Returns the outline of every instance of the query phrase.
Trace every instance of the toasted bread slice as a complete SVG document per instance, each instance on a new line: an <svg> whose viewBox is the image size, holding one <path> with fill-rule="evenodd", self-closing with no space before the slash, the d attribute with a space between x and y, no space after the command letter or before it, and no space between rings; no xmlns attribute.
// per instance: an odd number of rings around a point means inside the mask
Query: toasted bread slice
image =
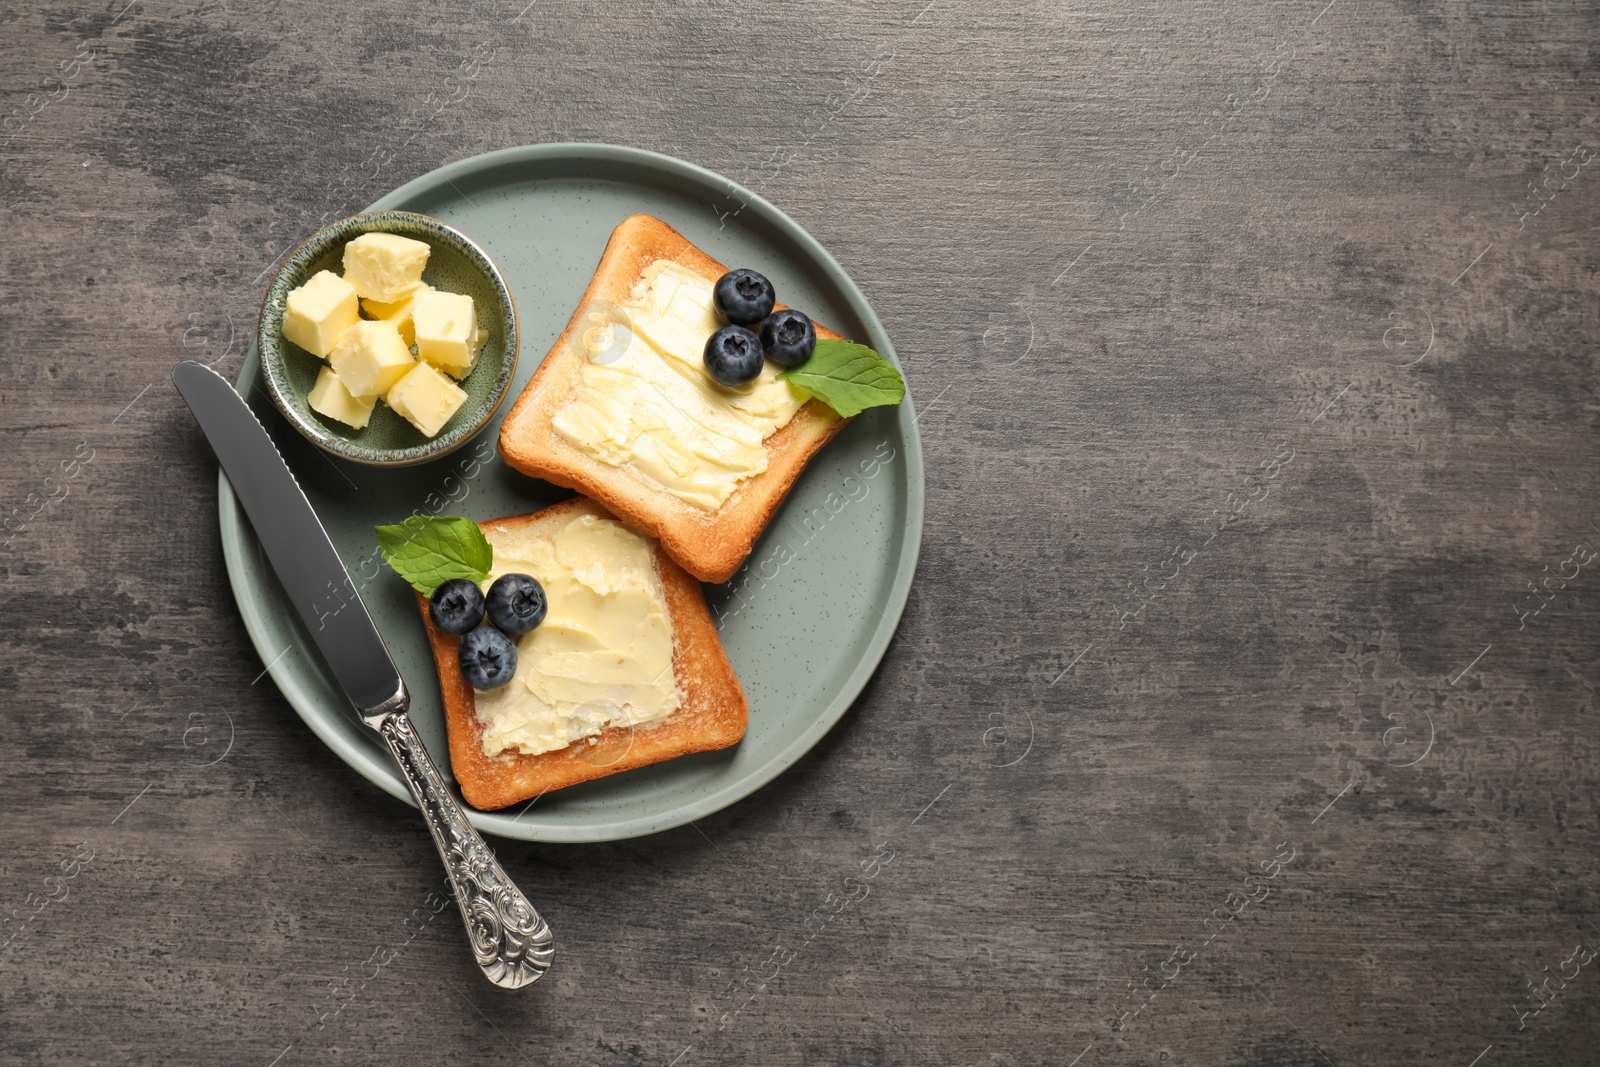
<svg viewBox="0 0 1600 1067"><path fill-rule="evenodd" d="M654 552L655 570L664 594L673 634L673 672L683 703L665 719L629 728L607 728L594 738L533 756L509 751L489 757L483 746L484 727L476 715L475 692L461 674L458 659L459 638L438 631L429 617L427 598L417 595L440 679L453 771L469 804L484 810L503 808L556 789L683 755L728 747L743 738L747 722L747 701L727 658L697 583L656 546ZM613 518L596 503L579 496L533 514L480 523L480 528L553 533L585 511L602 518Z"/></svg>
<svg viewBox="0 0 1600 1067"><path fill-rule="evenodd" d="M586 494L641 531L654 538L686 571L705 582L721 583L734 574L812 456L848 422L819 400L809 399L785 426L764 440L767 470L745 481L716 511L706 511L655 487L629 468L606 465L574 447L557 432L551 421L578 387L586 358L582 337L589 312L628 300L646 265L668 259L713 283L728 270L659 219L635 214L616 226L591 281L571 320L503 421L497 446L505 461L519 471ZM839 339L840 335L817 323L818 339Z"/></svg>

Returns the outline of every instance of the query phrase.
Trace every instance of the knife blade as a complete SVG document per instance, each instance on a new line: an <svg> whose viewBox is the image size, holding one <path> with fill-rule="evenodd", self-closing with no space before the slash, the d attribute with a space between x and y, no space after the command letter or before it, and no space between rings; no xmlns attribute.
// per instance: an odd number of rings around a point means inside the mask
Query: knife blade
<svg viewBox="0 0 1600 1067"><path fill-rule="evenodd" d="M190 360L175 368L172 379L210 442L284 589L343 690L363 715L406 705L404 683L326 531L268 433L243 398L216 371Z"/></svg>
<svg viewBox="0 0 1600 1067"><path fill-rule="evenodd" d="M532 984L546 973L553 959L553 936L547 924L505 872L466 814L410 722L408 691L326 531L268 433L243 398L216 371L190 360L177 365L172 378L211 444L284 589L344 691L367 725L384 738L428 826L443 862L478 965L492 984L512 989Z"/></svg>

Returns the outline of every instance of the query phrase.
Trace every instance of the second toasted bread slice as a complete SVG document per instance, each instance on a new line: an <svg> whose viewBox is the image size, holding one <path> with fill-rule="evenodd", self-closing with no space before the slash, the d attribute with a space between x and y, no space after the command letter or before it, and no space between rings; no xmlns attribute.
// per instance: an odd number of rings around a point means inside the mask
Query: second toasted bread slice
<svg viewBox="0 0 1600 1067"><path fill-rule="evenodd" d="M498 809L539 796L545 792L690 753L725 748L741 740L747 725L747 701L724 651L698 584L652 543L653 572L670 622L672 680L679 705L660 720L619 728L606 725L597 735L578 739L560 748L529 755L510 747L490 755L484 744L490 724L478 715L478 693L463 679L458 660L459 638L440 632L430 620L426 598L417 595L440 680L453 771L468 802L480 809ZM613 517L592 501L578 497L533 514L479 523L492 544L510 538L552 538L583 515L609 521ZM544 626L563 626L554 600ZM520 674L509 685L522 685Z"/></svg>
<svg viewBox="0 0 1600 1067"><path fill-rule="evenodd" d="M498 451L518 471L578 490L600 502L622 519L653 538L689 573L706 582L723 582L734 574L812 456L848 422L818 400L807 400L786 424L762 440L766 469L746 479L714 511L695 505L664 489L624 461L613 466L578 448L559 432L553 420L579 390L590 355L583 337L597 315L627 303L650 265L665 261L712 284L728 270L661 220L636 214L616 226L583 298L567 326L501 424ZM817 324L818 339L837 339L840 335Z"/></svg>

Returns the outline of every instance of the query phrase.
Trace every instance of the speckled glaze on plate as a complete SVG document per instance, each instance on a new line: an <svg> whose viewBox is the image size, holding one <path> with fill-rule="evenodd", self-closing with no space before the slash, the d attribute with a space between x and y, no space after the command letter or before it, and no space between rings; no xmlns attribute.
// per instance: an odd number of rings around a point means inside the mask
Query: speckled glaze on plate
<svg viewBox="0 0 1600 1067"><path fill-rule="evenodd" d="M469 815L479 830L516 839L585 843L634 837L677 827L735 803L791 767L845 716L884 655L908 597L920 545L924 500L922 455L910 396L901 406L863 412L812 460L739 573L726 585L702 587L751 708L747 735L732 749L683 757L548 794L530 805ZM512 387L515 396L565 327L617 222L638 211L660 217L721 262L758 269L774 282L781 299L895 360L892 344L860 291L826 250L782 212L737 184L692 164L641 150L603 145L550 144L505 150L451 164L395 190L374 207L422 211L468 233L496 258L516 299L527 350ZM496 419L470 445L443 459L404 469L364 467L321 453L293 432L263 393L253 352L238 381L310 497L409 686L415 725L442 768L450 766L436 675L412 592L377 558L371 529L419 509L484 519L533 512L572 494L509 469L494 453ZM221 533L231 584L260 658L296 712L339 757L392 796L410 798L381 740L356 720L281 590L226 481L218 478Z"/></svg>
<svg viewBox="0 0 1600 1067"><path fill-rule="evenodd" d="M367 465L407 466L442 457L465 443L498 412L516 370L519 336L515 302L495 262L469 237L434 217L407 211L389 210L363 213L337 221L312 235L287 258L265 296L259 321L257 342L262 376L275 403L291 424L310 441L333 454ZM422 279L436 289L472 296L479 326L488 334L473 371L458 383L469 397L436 437L429 439L385 404L378 403L367 426L358 430L311 410L307 397L325 361L298 347L281 335L286 295L323 269L341 275L345 242L368 232L389 232L427 242L432 248Z"/></svg>

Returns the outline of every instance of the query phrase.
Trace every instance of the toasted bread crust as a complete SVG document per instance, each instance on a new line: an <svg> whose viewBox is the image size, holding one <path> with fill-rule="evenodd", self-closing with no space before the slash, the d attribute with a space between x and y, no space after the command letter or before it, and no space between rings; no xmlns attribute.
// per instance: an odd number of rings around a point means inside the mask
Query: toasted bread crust
<svg viewBox="0 0 1600 1067"><path fill-rule="evenodd" d="M589 312L628 299L645 267L657 259L667 259L713 282L728 270L665 223L648 215L633 215L616 226L588 288L565 329L501 424L498 447L504 460L519 471L586 494L641 531L657 539L668 554L688 572L703 581L721 583L734 574L812 456L848 422L818 400L808 400L789 423L766 439L767 470L743 483L719 509L709 513L651 485L630 470L606 465L575 448L556 431L551 421L577 388L586 359L581 340ZM818 324L818 339L840 339L840 335Z"/></svg>
<svg viewBox="0 0 1600 1067"><path fill-rule="evenodd" d="M458 662L459 638L438 631L429 617L427 597L417 597L440 679L453 772L468 803L482 810L500 809L560 788L690 753L725 748L741 740L748 719L746 698L727 658L697 582L655 546L654 559L673 629L673 669L683 704L663 721L632 728L606 729L590 743L579 742L559 750L531 756L510 752L486 756L483 745L484 728L477 718L474 689L463 679ZM480 528L524 529L547 526L552 533L568 519L586 511L604 518L612 517L592 501L579 497L532 514L479 523Z"/></svg>

